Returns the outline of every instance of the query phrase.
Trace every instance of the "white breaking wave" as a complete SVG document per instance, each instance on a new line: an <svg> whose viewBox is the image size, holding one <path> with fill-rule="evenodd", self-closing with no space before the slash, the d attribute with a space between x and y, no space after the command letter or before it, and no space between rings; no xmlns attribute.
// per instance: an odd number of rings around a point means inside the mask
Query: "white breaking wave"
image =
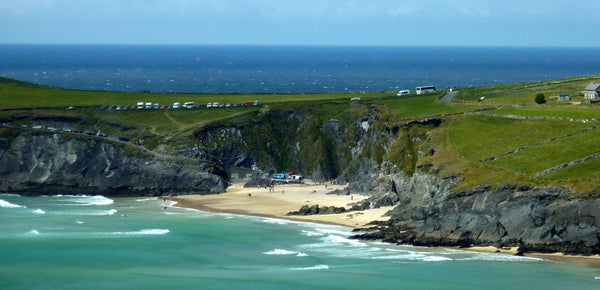
<svg viewBox="0 0 600 290"><path fill-rule="evenodd" d="M143 230L131 232L117 232L113 234L135 235L164 235L170 232L168 229L143 229Z"/></svg>
<svg viewBox="0 0 600 290"><path fill-rule="evenodd" d="M330 268L328 267L330 266L321 264L322 265L317 265L310 267L292 268L289 270L298 270L302 271L307 270L326 270Z"/></svg>
<svg viewBox="0 0 600 290"><path fill-rule="evenodd" d="M17 208L26 207L24 206L13 204L4 200L0 199L0 207L5 208Z"/></svg>
<svg viewBox="0 0 600 290"><path fill-rule="evenodd" d="M102 205L109 205L114 203L114 200L107 198L103 196L96 196L78 195L74 196L67 195L63 196L62 197L68 198L63 201L70 202L75 203L75 204L83 206Z"/></svg>
<svg viewBox="0 0 600 290"><path fill-rule="evenodd" d="M346 236L350 235L353 233L350 231L345 231L328 228L317 228L316 231L324 234L328 234L342 235Z"/></svg>
<svg viewBox="0 0 600 290"><path fill-rule="evenodd" d="M153 201L159 199L156 197L149 197L151 198L145 198L137 199L135 200L139 202L146 201Z"/></svg>
<svg viewBox="0 0 600 290"><path fill-rule="evenodd" d="M356 246L366 246L366 244L357 240L349 239L341 236L335 235L329 235L323 238L321 238L325 241L335 243L343 243Z"/></svg>
<svg viewBox="0 0 600 290"><path fill-rule="evenodd" d="M49 232L39 233L36 229L21 235L28 236L38 236L51 237L74 238L97 238L98 236L105 237L128 237L135 236L158 235L164 235L170 232L168 229L145 229L137 231L117 232L58 232Z"/></svg>
<svg viewBox="0 0 600 290"><path fill-rule="evenodd" d="M263 253L263 254L270 255L295 255L299 257L309 256L307 254L299 252L291 251L283 249L275 249L275 250L264 252Z"/></svg>
<svg viewBox="0 0 600 290"><path fill-rule="evenodd" d="M452 259L447 257L437 256L428 256L423 258L424 261L451 261Z"/></svg>
<svg viewBox="0 0 600 290"><path fill-rule="evenodd" d="M485 261L541 261L544 259L535 258L531 257L519 256L502 254L488 253L478 253L472 257L456 259L457 260L470 261L468 260Z"/></svg>
<svg viewBox="0 0 600 290"><path fill-rule="evenodd" d="M33 211L33 213L40 214L46 214L46 212L40 209L37 209Z"/></svg>
<svg viewBox="0 0 600 290"><path fill-rule="evenodd" d="M302 230L302 233L307 236L322 236L326 234L323 233L313 231L303 230Z"/></svg>
<svg viewBox="0 0 600 290"><path fill-rule="evenodd" d="M78 224L82 224L85 222L77 220L76 223Z"/></svg>
<svg viewBox="0 0 600 290"><path fill-rule="evenodd" d="M264 252L263 253L263 254L272 255L287 255L294 254L297 252L290 251L283 249L275 249L275 250Z"/></svg>

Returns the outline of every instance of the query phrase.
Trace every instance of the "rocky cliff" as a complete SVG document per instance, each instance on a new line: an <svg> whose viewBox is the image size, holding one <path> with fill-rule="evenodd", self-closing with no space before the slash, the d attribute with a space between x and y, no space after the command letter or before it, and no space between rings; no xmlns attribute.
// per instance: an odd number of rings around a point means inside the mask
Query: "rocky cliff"
<svg viewBox="0 0 600 290"><path fill-rule="evenodd" d="M26 195L49 194L100 194L110 196L143 195L160 195L170 193L192 193L197 194L218 193L224 191L226 184L223 177L213 174L210 166L183 164L174 160L162 160L152 155L144 154L141 150L101 139L71 134L48 133L28 131L13 131L0 137L0 191L7 191Z"/></svg>
<svg viewBox="0 0 600 290"><path fill-rule="evenodd" d="M430 246L463 246L478 245L519 246L525 251L595 254L600 253L600 202L597 198L572 198L572 192L562 188L546 186L533 188L528 186L509 184L495 188L490 186L481 186L457 192L451 191L458 180L450 178L444 179L435 175L418 173L408 176L398 170L388 168L388 174L382 174L378 178L381 183L388 185L378 189L379 194L372 199L374 205L383 198L389 204L391 200L396 207L388 213L391 217L390 221L382 223L368 232L355 237L367 239L380 239L388 242Z"/></svg>

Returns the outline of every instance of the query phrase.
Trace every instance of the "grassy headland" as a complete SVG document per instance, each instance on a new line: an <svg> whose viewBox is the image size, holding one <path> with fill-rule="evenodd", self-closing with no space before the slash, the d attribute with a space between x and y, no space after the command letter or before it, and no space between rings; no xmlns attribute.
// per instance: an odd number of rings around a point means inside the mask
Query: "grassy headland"
<svg viewBox="0 0 600 290"><path fill-rule="evenodd" d="M214 123L245 122L246 118L256 118L259 112L296 108L311 108L314 112L314 122L320 123L330 118L351 119L369 111L377 112L381 120L381 126L391 126L429 118L441 118L444 122L438 127L426 127L409 129L385 151L377 153L377 161L388 159L410 174L417 168L433 170L444 176L459 176L462 181L459 189L481 184L497 186L508 183L535 185L564 185L581 192L594 194L600 191L600 157L558 168L561 164L566 164L599 153L600 104L585 104L583 89L591 81L600 81L600 75L530 83L488 86L473 88L461 88L451 103L445 103L438 100L445 92L419 96L396 97L395 92L308 94L162 94L71 90L37 85L9 79L0 79L0 122L15 126L26 125L31 126L40 123L83 130L102 131L114 136L127 136L134 140L140 140L147 148L167 153L172 151L171 147L189 143L189 137L203 127ZM190 101L202 105L209 102L242 103L255 100L262 102L262 106L234 107L211 109L206 108L173 110L99 110L100 106L121 105L133 106L140 101L167 104ZM426 154L417 158L412 153L410 163L401 157L408 150L416 154L424 149L405 136L428 140L427 145L435 149L435 154ZM542 92L549 102L537 106L534 97ZM572 101L557 101L557 94L571 93ZM352 97L361 97L359 102L350 102ZM68 106L75 106L75 111L64 110ZM551 168L557 169L549 173L539 174Z"/></svg>

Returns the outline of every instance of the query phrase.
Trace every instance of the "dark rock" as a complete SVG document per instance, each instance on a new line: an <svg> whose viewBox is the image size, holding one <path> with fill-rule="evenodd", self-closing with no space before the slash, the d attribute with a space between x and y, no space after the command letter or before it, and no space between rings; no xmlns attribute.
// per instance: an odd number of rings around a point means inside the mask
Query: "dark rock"
<svg viewBox="0 0 600 290"><path fill-rule="evenodd" d="M124 145L94 138L58 134L21 132L15 136L0 138L7 145L0 150L0 191L4 191L28 195L55 194L100 194L108 196L126 196L159 195L170 193L181 194L212 194L224 191L226 183L223 177L212 173L213 169L207 164L180 164L171 159L162 160L152 155L142 153L141 150L127 153Z"/></svg>
<svg viewBox="0 0 600 290"><path fill-rule="evenodd" d="M323 207L319 207L317 204L311 206L305 205L303 206L297 211L287 213L288 216L297 215L308 215L329 214L337 214L346 212L346 209L343 207L327 206Z"/></svg>

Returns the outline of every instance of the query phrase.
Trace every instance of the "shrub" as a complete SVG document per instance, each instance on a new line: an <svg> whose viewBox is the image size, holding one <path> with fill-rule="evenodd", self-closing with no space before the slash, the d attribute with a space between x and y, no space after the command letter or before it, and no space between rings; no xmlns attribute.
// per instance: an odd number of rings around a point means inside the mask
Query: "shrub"
<svg viewBox="0 0 600 290"><path fill-rule="evenodd" d="M540 93L538 94L537 94L535 98L535 102L538 104L541 104L546 103L545 96L544 94Z"/></svg>

